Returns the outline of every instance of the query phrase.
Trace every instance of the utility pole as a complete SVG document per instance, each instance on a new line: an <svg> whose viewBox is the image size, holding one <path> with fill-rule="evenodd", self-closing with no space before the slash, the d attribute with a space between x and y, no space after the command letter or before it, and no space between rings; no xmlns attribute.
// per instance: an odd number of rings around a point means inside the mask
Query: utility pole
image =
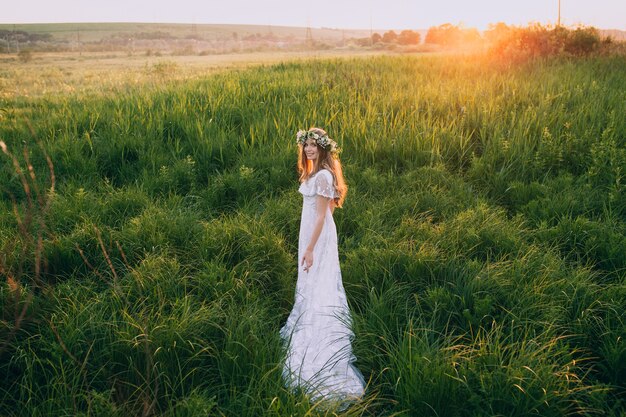
<svg viewBox="0 0 626 417"><path fill-rule="evenodd" d="M561 0L558 0L558 14L557 27L560 27L561 25Z"/></svg>
<svg viewBox="0 0 626 417"><path fill-rule="evenodd" d="M82 47L80 39L80 29L77 25L77 42L79 50L79 55L82 56Z"/></svg>
<svg viewBox="0 0 626 417"><path fill-rule="evenodd" d="M373 12L373 4L372 0L369 1L370 14L369 18L370 28L370 37L369 35L370 40L369 45L370 43L370 47L373 46L373 22L372 18Z"/></svg>
<svg viewBox="0 0 626 417"><path fill-rule="evenodd" d="M307 25L305 38L305 42L307 45L308 46L312 46L313 44L313 40L312 31L310 25L310 20L311 19L307 18Z"/></svg>

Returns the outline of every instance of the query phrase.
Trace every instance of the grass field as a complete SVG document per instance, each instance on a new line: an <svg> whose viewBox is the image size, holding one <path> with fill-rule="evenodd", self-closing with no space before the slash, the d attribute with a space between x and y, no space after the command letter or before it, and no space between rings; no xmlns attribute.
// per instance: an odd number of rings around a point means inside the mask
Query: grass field
<svg viewBox="0 0 626 417"><path fill-rule="evenodd" d="M0 370L0 416L82 415L245 416L363 415L368 416L623 416L626 412L626 205L624 173L626 169L626 57L550 58L511 65L482 56L372 56L285 62L208 73L177 64L134 80L125 72L114 74L116 89L100 78L70 78L73 92L57 85L43 91L33 77L20 92L0 96L0 138L14 158L0 153L0 254L5 277L0 285ZM368 381L367 398L346 411L324 410L282 387L279 330L292 306L297 264L297 240L301 200L297 190L295 131L314 125L324 126L340 144L349 190L344 209L335 211L344 284L353 313L357 365ZM21 82L10 67L3 67L5 85ZM55 169L53 179L45 154Z"/></svg>
<svg viewBox="0 0 626 417"><path fill-rule="evenodd" d="M65 96L110 94L134 88L160 88L165 82L169 85L227 70L237 70L252 66L275 64L286 61L307 61L313 59L380 55L385 53L380 51L329 50L323 51L238 53L200 56L147 56L140 54L130 56L124 52L86 53L36 53L28 63L20 62L17 55L0 55L0 97L8 100L27 97L36 97L60 95Z"/></svg>

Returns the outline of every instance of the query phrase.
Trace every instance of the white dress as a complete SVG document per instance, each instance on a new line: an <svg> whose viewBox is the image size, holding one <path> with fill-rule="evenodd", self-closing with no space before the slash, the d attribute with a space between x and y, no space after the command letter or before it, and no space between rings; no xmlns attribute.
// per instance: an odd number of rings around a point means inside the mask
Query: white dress
<svg viewBox="0 0 626 417"><path fill-rule="evenodd" d="M283 377L287 386L294 389L301 388L309 395L313 401L328 400L346 404L361 397L364 393L364 380L362 375L353 364L355 357L352 352L351 341L353 334L351 327L351 318L342 281L339 261L336 228L330 207L326 213L322 230L313 252L313 264L307 273L300 264L305 250L309 243L316 218L316 201L319 195L328 198L334 198L336 194L333 182L333 177L330 171L323 169L301 184L299 191L304 195L299 238L298 255L299 263L294 305L286 323L279 332L287 349L285 362L283 368Z"/></svg>

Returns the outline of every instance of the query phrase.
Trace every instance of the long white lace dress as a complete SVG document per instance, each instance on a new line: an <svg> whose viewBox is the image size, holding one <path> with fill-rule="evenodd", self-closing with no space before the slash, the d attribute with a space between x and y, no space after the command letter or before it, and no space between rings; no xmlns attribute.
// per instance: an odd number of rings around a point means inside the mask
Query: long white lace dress
<svg viewBox="0 0 626 417"><path fill-rule="evenodd" d="M288 387L303 389L313 401L328 400L345 405L363 396L365 386L363 376L353 364L355 357L352 352L351 341L353 334L351 327L351 318L342 281L338 253L336 227L329 207L325 217L323 227L313 252L313 264L308 273L299 264L294 306L280 334L287 348L286 358L283 368L283 377ZM298 258L300 264L305 250L309 243L316 217L316 200L318 195L331 199L336 195L331 172L323 168L300 185L299 191L303 194L303 205L300 228Z"/></svg>

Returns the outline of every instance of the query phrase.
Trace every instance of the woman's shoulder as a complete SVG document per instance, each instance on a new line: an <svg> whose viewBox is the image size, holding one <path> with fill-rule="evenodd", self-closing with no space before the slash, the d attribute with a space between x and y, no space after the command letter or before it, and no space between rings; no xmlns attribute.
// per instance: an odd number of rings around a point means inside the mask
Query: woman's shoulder
<svg viewBox="0 0 626 417"><path fill-rule="evenodd" d="M332 180L334 176L332 172L328 169L326 168L322 168L314 175L317 176L322 176L326 178L328 180L332 181Z"/></svg>

